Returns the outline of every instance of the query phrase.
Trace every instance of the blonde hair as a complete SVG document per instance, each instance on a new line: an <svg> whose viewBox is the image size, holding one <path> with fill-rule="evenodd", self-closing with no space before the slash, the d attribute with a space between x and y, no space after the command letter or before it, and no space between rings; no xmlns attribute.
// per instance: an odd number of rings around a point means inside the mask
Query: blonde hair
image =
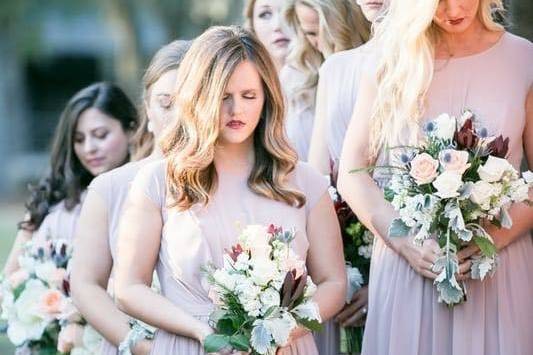
<svg viewBox="0 0 533 355"><path fill-rule="evenodd" d="M306 202L303 194L287 186L288 174L293 171L297 162L297 155L290 147L284 133L284 104L279 82L274 65L263 45L248 31L236 26L224 27L220 26L211 28L195 40L178 71L176 92L177 118L164 136L162 142L163 152L167 158L167 186L173 201L171 206L184 211L197 203L207 204L216 187L217 175L213 161L217 142L219 137L220 115L220 108L226 86L237 65L248 60L253 62L262 80L265 93L265 100L259 123L254 132L254 146L255 162L248 180L248 187L257 194L267 198L300 207Z"/></svg>
<svg viewBox="0 0 533 355"><path fill-rule="evenodd" d="M154 147L154 137L153 133L148 131L148 124L149 120L146 111L146 106L148 102L152 85L159 80L162 75L171 70L178 68L185 54L191 45L191 41L177 40L164 46L158 50L152 59L142 78L143 88L139 111L141 114L141 118L139 126L134 134L132 138L133 144L133 149L132 160L140 160L150 155Z"/></svg>
<svg viewBox="0 0 533 355"><path fill-rule="evenodd" d="M433 78L435 49L435 44L438 39L438 30L433 20L439 1L402 0L391 2L388 12L381 22L377 24L375 38L380 43L381 57L377 70L377 94L372 114L370 126L370 138L369 157L372 162L376 159L381 149L399 144L414 144L418 138L419 128L419 122L423 114L427 92ZM505 29L494 20L494 15L503 11L503 5L501 0L481 0L478 12L478 16L484 26L491 31L501 31ZM400 136L406 132L410 133L400 141Z"/></svg>
<svg viewBox="0 0 533 355"><path fill-rule="evenodd" d="M244 21L243 25L245 29L249 30L250 32L255 33L254 25L253 22L254 12L254 8L256 0L246 0L246 2L243 9L243 15Z"/></svg>
<svg viewBox="0 0 533 355"><path fill-rule="evenodd" d="M288 0L285 10L285 17L287 22L295 31L297 35L297 40L289 55L287 62L299 71L303 73L306 79L302 84L295 88L291 96L303 96L307 90L315 88L318 82L318 71L325 58L334 53L357 47L367 42L370 36L370 24L366 19L355 0ZM321 53L310 44L300 26L296 13L296 4L308 6L318 13L320 33L324 34L325 53Z"/></svg>

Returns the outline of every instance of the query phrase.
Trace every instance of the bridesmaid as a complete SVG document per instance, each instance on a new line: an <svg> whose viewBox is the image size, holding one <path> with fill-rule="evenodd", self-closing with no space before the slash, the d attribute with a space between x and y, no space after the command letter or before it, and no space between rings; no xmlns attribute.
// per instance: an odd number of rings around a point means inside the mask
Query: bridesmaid
<svg viewBox="0 0 533 355"><path fill-rule="evenodd" d="M245 27L256 35L259 40L264 46L270 55L274 63L277 72L279 73L285 64L293 34L284 21L282 11L284 4L284 0L246 0L244 11Z"/></svg>
<svg viewBox="0 0 533 355"><path fill-rule="evenodd" d="M134 157L142 160L132 162L99 176L92 181L80 215L74 247L71 278L72 296L79 310L88 322L108 340L103 343L101 354L116 354L118 345L126 338L130 330L127 316L120 312L107 292L107 288L112 289L110 278L112 272L119 217L131 182L140 168L149 162L158 159L161 155L160 148L155 142L170 119L173 108L172 91L175 85L177 68L190 45L189 41L175 41L160 49L153 58L143 77L143 102L141 123L133 139L135 152ZM150 343L145 340L132 347L133 354L149 354Z"/></svg>
<svg viewBox="0 0 533 355"><path fill-rule="evenodd" d="M81 90L73 96L67 104L61 116L54 136L51 153L49 171L36 186L31 188L31 195L26 207L26 216L19 226L19 231L4 269L4 275L9 275L19 268L18 259L24 244L31 239L39 239L60 238L70 240L74 233L86 188L95 176L119 166L128 160L128 149L129 137L137 125L137 113L135 107L120 88L108 83L96 83Z"/></svg>
<svg viewBox="0 0 533 355"><path fill-rule="evenodd" d="M240 225L271 223L298 230L293 246L302 259L306 260L309 272L318 286L315 298L323 319L327 320L342 308L345 280L340 233L325 179L305 164L298 163L294 152L290 149L283 132L283 98L273 64L265 48L248 32L236 27L214 27L207 31L194 42L178 71L176 93L177 119L162 142L165 159L142 168L133 182L122 219L118 247L115 290L119 306L127 313L158 328L151 354L204 354L202 342L213 330L208 324L209 315L214 307L208 296L209 286L201 268L210 262L222 267L224 251L236 243ZM293 333L287 346L278 351L282 354L318 354L312 335L299 328ZM155 266L162 286L162 295L153 292L149 287Z"/></svg>
<svg viewBox="0 0 533 355"><path fill-rule="evenodd" d="M376 60L376 55L372 55L374 44L372 40L356 48L336 53L327 58L324 64L320 67L316 103L315 119L309 154L309 163L324 174L333 176L332 184L335 184L338 172L338 166L345 134L351 118L365 61L372 59ZM368 286L364 286L353 295L351 301L335 319L343 326L362 326L367 311L368 299ZM373 24L379 19L389 0L380 3L373 0L358 0L357 2L367 20Z"/></svg>
<svg viewBox="0 0 533 355"><path fill-rule="evenodd" d="M363 16L359 7L353 0L289 0L286 9L286 20L298 35L285 66L280 75L288 101L287 133L291 143L296 149L300 160L307 161L315 113L315 99L319 68L324 60L334 53L360 46L368 40L370 31L369 24Z"/></svg>
<svg viewBox="0 0 533 355"><path fill-rule="evenodd" d="M492 18L503 10L501 0L430 1L405 0L391 2L389 12L377 29L376 39L383 50L376 74L363 75L353 119L350 123L341 157L339 187L341 193L364 223L378 234L372 256L369 308L362 354L452 354L521 355L533 353L533 309L530 302L533 297L533 244L530 231L533 227L533 208L521 203L511 207L513 228L499 230L490 226L489 231L499 251L499 264L494 276L483 281L468 279L469 256L478 251L472 246L459 253L461 278L465 279L468 298L466 302L451 309L438 302L433 280L436 276L431 270L438 247L433 239L420 247L414 246L411 237L388 239L388 228L396 213L379 188L387 183L387 176L373 174L378 186L369 174L348 174L352 168L396 163L394 157L388 155L387 146L415 143L424 121L443 112L458 115L467 107L477 113L478 124L488 129L490 134L501 134L510 138L509 161L518 169L524 154L530 169L533 165L533 45L528 41L507 32Z"/></svg>

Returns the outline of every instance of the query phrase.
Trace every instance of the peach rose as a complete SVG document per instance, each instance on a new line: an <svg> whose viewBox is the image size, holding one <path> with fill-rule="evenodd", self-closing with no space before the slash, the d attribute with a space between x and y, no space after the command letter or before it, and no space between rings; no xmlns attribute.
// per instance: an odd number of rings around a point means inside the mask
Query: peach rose
<svg viewBox="0 0 533 355"><path fill-rule="evenodd" d="M431 182L435 179L438 174L437 170L439 166L439 162L426 153L422 153L415 156L415 158L411 161L411 165L410 174L415 180L418 185L426 184Z"/></svg>
<svg viewBox="0 0 533 355"><path fill-rule="evenodd" d="M64 296L60 291L56 290L48 290L42 297L41 304L42 310L47 314L54 317L62 313L64 308Z"/></svg>
<svg viewBox="0 0 533 355"><path fill-rule="evenodd" d="M57 348L59 352L63 353L67 353L71 351L74 347L78 347L83 345L83 341L84 327L81 325L75 323L71 323L62 328L58 336L58 343Z"/></svg>
<svg viewBox="0 0 533 355"><path fill-rule="evenodd" d="M439 157L440 161L443 166L445 171L456 173L461 175L471 166L468 162L469 157L469 153L466 151L461 151L450 149L446 149L441 152Z"/></svg>

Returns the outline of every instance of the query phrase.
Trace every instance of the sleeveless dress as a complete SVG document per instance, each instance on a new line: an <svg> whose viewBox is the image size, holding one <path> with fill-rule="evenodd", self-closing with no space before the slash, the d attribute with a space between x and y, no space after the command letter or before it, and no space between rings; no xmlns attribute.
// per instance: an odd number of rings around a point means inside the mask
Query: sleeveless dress
<svg viewBox="0 0 533 355"><path fill-rule="evenodd" d="M108 237L109 249L114 261L116 253L116 245L118 234L118 229L121 212L129 190L131 183L139 170L145 163L145 160L131 162L95 177L87 189L95 192L102 198L105 204L108 218ZM100 355L114 355L118 354L118 348L103 338L102 344L100 350ZM112 274L108 286L108 290L112 291L113 287Z"/></svg>
<svg viewBox="0 0 533 355"><path fill-rule="evenodd" d="M330 158L333 163L334 176L336 175L346 132L352 117L353 110L356 100L360 81L366 59L370 56L371 41L356 48L335 53L328 57L321 67L319 73L319 80L316 101L316 117L325 117L326 122L324 135L325 135ZM339 325L331 320L326 323L322 332L314 334L318 349L321 355L335 355L340 353Z"/></svg>
<svg viewBox="0 0 533 355"><path fill-rule="evenodd" d="M528 232L499 252L500 261L494 276L483 281L471 280L466 282L468 301L449 309L443 304L437 302L437 294L431 280L422 277L413 270L405 259L388 248L379 237L375 240L370 275L369 308L363 345L363 354L372 355L427 355L524 355L533 354L533 244L531 236ZM525 111L526 97L533 84L533 45L528 41L506 32L495 45L481 53L461 58L436 61L434 77L428 93L428 102L425 119L433 118L444 112L460 116L463 109L471 109L476 115L478 124L488 129L489 134L508 136L510 140L508 160L518 169L523 157L523 143L522 136L526 122ZM383 177L376 177L380 186L387 182Z"/></svg>
<svg viewBox="0 0 533 355"><path fill-rule="evenodd" d="M81 209L82 202L86 194L85 190L80 197L81 202L75 206L70 210L67 209L64 201L61 201L50 208L50 210L43 220L37 231L34 232L32 239L41 241L53 239L64 239L71 243L74 236Z"/></svg>
<svg viewBox="0 0 533 355"><path fill-rule="evenodd" d="M160 208L163 222L160 250L156 268L161 285L161 293L172 302L201 321L207 322L214 305L208 296L209 285L201 268L211 262L217 267L222 267L224 250L237 242L239 230L249 224L278 225L286 229L295 227L297 235L292 245L296 253L305 260L309 245L306 233L307 217L314 206L327 191L328 185L327 180L304 163L299 163L290 177L290 185L305 193L307 201L304 207L298 208L256 195L247 186L247 176L243 173L219 172L218 186L208 206L196 205L185 211L167 208L166 183L166 159L142 167L131 187L144 194ZM160 329L156 332L151 354L205 354L200 343L193 339L170 333ZM298 339L280 353L290 355L309 355L318 354L312 335L309 334Z"/></svg>
<svg viewBox="0 0 533 355"><path fill-rule="evenodd" d="M307 162L315 114L315 105L316 87L309 89L301 96L294 96L293 91L301 82L305 81L305 75L294 67L287 65L280 71L280 79L283 91L285 94L287 106L286 122L285 123L287 136L291 145L296 151L298 155L298 159Z"/></svg>

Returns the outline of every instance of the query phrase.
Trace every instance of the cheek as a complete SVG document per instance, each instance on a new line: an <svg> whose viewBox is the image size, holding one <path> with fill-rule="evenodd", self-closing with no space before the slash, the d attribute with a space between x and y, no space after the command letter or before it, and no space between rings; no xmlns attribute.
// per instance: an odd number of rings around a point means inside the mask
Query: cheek
<svg viewBox="0 0 533 355"><path fill-rule="evenodd" d="M112 160L122 160L127 153L128 147L128 139L127 135L123 132L115 132L109 134L108 138L100 142L99 148L104 155Z"/></svg>
<svg viewBox="0 0 533 355"><path fill-rule="evenodd" d="M272 32L272 27L270 21L258 19L255 23L254 30L258 39L265 45L269 45L269 39L273 31Z"/></svg>

